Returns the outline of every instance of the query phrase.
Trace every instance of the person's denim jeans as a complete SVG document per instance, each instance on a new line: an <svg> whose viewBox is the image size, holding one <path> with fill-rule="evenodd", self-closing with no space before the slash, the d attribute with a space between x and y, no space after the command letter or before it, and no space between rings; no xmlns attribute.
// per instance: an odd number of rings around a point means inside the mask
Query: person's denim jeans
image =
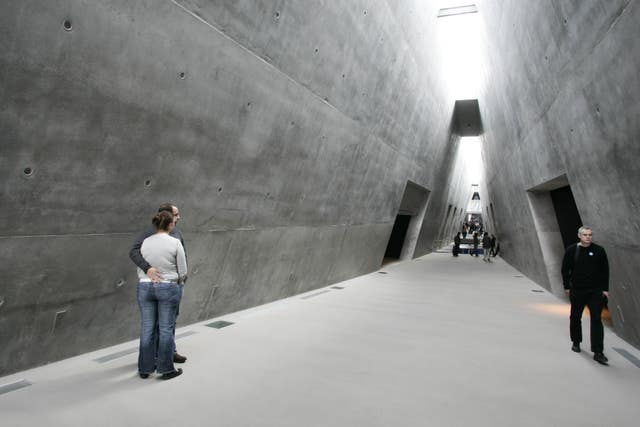
<svg viewBox="0 0 640 427"><path fill-rule="evenodd" d="M173 358L174 340L173 333L175 326L177 308L181 298L181 287L176 283L163 282L155 284L150 282L139 282L137 296L141 314L141 327L140 348L138 364L138 372L145 374L152 373L156 364L158 373L168 373L174 371ZM158 329L157 337L155 329L157 323ZM157 341L157 354L156 355L156 339Z"/></svg>
<svg viewBox="0 0 640 427"><path fill-rule="evenodd" d="M174 338L172 348L173 354L177 353L177 348L175 342L175 326L177 322L177 318L179 315L179 311L180 303L176 308L176 320L174 323L174 325L172 333ZM181 300L184 293L184 285L180 283L180 300ZM156 337L157 337L158 331L158 326L156 322L156 327L154 332ZM156 355L157 353L157 349L158 343L156 338L156 340Z"/></svg>

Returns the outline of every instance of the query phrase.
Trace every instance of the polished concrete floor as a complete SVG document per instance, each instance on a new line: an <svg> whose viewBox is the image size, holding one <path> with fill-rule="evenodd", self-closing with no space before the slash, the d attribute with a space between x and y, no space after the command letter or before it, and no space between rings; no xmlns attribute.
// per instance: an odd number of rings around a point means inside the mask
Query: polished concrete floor
<svg viewBox="0 0 640 427"><path fill-rule="evenodd" d="M0 412L3 426L375 426L637 426L640 422L640 382L639 351L607 329L604 347L611 366L594 363L588 342L588 321L583 323L586 338L581 354L570 352L567 303L546 292L497 257L491 264L467 255L454 258L446 253L435 253L419 259L385 266L381 271L281 301L179 329L178 350L189 357L182 376L165 382L155 377L143 380L136 375L137 343L133 341L0 379ZM233 323L221 329L205 325L222 320Z"/></svg>

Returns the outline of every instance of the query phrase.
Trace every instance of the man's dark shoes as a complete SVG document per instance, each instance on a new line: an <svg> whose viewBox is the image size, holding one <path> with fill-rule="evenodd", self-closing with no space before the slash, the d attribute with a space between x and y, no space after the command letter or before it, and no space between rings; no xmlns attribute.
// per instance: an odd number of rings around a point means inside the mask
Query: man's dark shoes
<svg viewBox="0 0 640 427"><path fill-rule="evenodd" d="M149 374L147 373L139 373L140 378L143 379L147 379L149 376Z"/></svg>
<svg viewBox="0 0 640 427"><path fill-rule="evenodd" d="M187 359L187 357L181 355L176 352L176 353L173 354L173 362L176 363L185 363Z"/></svg>
<svg viewBox="0 0 640 427"><path fill-rule="evenodd" d="M581 352L580 344L576 342L574 342L571 348L571 350L578 353Z"/></svg>
<svg viewBox="0 0 640 427"><path fill-rule="evenodd" d="M177 368L179 369L175 370L172 372L162 374L162 377L160 377L164 380L168 380L176 377L182 374L182 372L183 372L181 368Z"/></svg>
<svg viewBox="0 0 640 427"><path fill-rule="evenodd" d="M608 358L602 353L594 353L594 355L593 359L599 363L603 365L607 365L608 363Z"/></svg>

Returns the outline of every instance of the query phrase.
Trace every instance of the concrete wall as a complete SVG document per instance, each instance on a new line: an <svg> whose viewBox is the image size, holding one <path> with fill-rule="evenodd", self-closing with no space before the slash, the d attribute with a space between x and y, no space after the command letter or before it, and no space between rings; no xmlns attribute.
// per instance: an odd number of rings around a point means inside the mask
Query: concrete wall
<svg viewBox="0 0 640 427"><path fill-rule="evenodd" d="M640 110L640 2L634 0L592 1L551 1L531 2L482 0L480 7L486 30L488 59L486 85L479 101L486 131L484 153L489 198L483 199L483 206L494 205L503 257L529 277L560 295L562 291L548 277L548 269L553 267L551 260L545 260L544 249L558 239L547 238L550 230L540 229L542 215L528 202L542 196L536 194L528 198L527 191L565 175L571 187L583 222L594 227L594 241L606 247L612 270L610 308L616 331L636 346L640 346L640 247L638 243L640 195L637 188L640 177L639 160Z"/></svg>
<svg viewBox="0 0 640 427"><path fill-rule="evenodd" d="M408 180L431 192L414 255L430 252L450 199L463 199L449 183L455 137L449 130L454 102L446 97L435 44L435 6L421 2L359 1L334 3L294 1L130 0L87 1L83 0L13 1L0 4L0 183L0 259L0 375L137 337L139 331L135 272L126 254L136 233L148 223L158 204L169 200L180 206L191 274L178 323L186 324L303 292L378 269Z"/></svg>
<svg viewBox="0 0 640 427"><path fill-rule="evenodd" d="M0 375L134 338L139 332L134 269L126 254L133 239L161 202L174 201L181 209L191 272L179 323L186 324L303 292L378 269L408 181L430 193L420 229L411 229L416 257L451 239L471 195L471 182L464 172L468 165L452 126L453 100L448 96L439 54L435 2L356 1L348 2L167 0L141 1L24 0L0 4L0 260ZM490 213L505 259L538 282L559 294L553 254L559 252L544 193L530 191L564 176L571 186L583 221L594 226L596 241L606 246L612 267L611 310L617 332L637 346L640 342L640 312L638 223L635 217L640 201L634 185L638 180L639 88L638 1L486 1L478 2L487 40L485 83L479 101L485 133L482 138L486 177L481 188L484 213Z"/></svg>

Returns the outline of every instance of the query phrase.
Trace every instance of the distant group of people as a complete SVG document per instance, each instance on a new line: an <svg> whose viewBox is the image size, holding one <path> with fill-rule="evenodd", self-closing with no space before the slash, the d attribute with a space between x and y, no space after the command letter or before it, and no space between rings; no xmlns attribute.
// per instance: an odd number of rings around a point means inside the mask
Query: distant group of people
<svg viewBox="0 0 640 427"><path fill-rule="evenodd" d="M462 224L462 228L461 232L464 240L466 237L469 234L479 233L481 235L484 233L483 224L479 222L476 222L473 221L469 222L465 222Z"/></svg>
<svg viewBox="0 0 640 427"><path fill-rule="evenodd" d="M479 257L479 252L478 248L481 242L482 243L483 253L483 260L486 262L491 262L491 257L495 257L499 252L499 245L496 236L487 232L482 232L482 240L480 240L479 233L478 231L474 231L470 243L474 246L469 251L469 255ZM454 237L454 244L452 252L454 257L457 257L461 251L460 246L466 238L466 233L463 229L462 233L458 231Z"/></svg>

